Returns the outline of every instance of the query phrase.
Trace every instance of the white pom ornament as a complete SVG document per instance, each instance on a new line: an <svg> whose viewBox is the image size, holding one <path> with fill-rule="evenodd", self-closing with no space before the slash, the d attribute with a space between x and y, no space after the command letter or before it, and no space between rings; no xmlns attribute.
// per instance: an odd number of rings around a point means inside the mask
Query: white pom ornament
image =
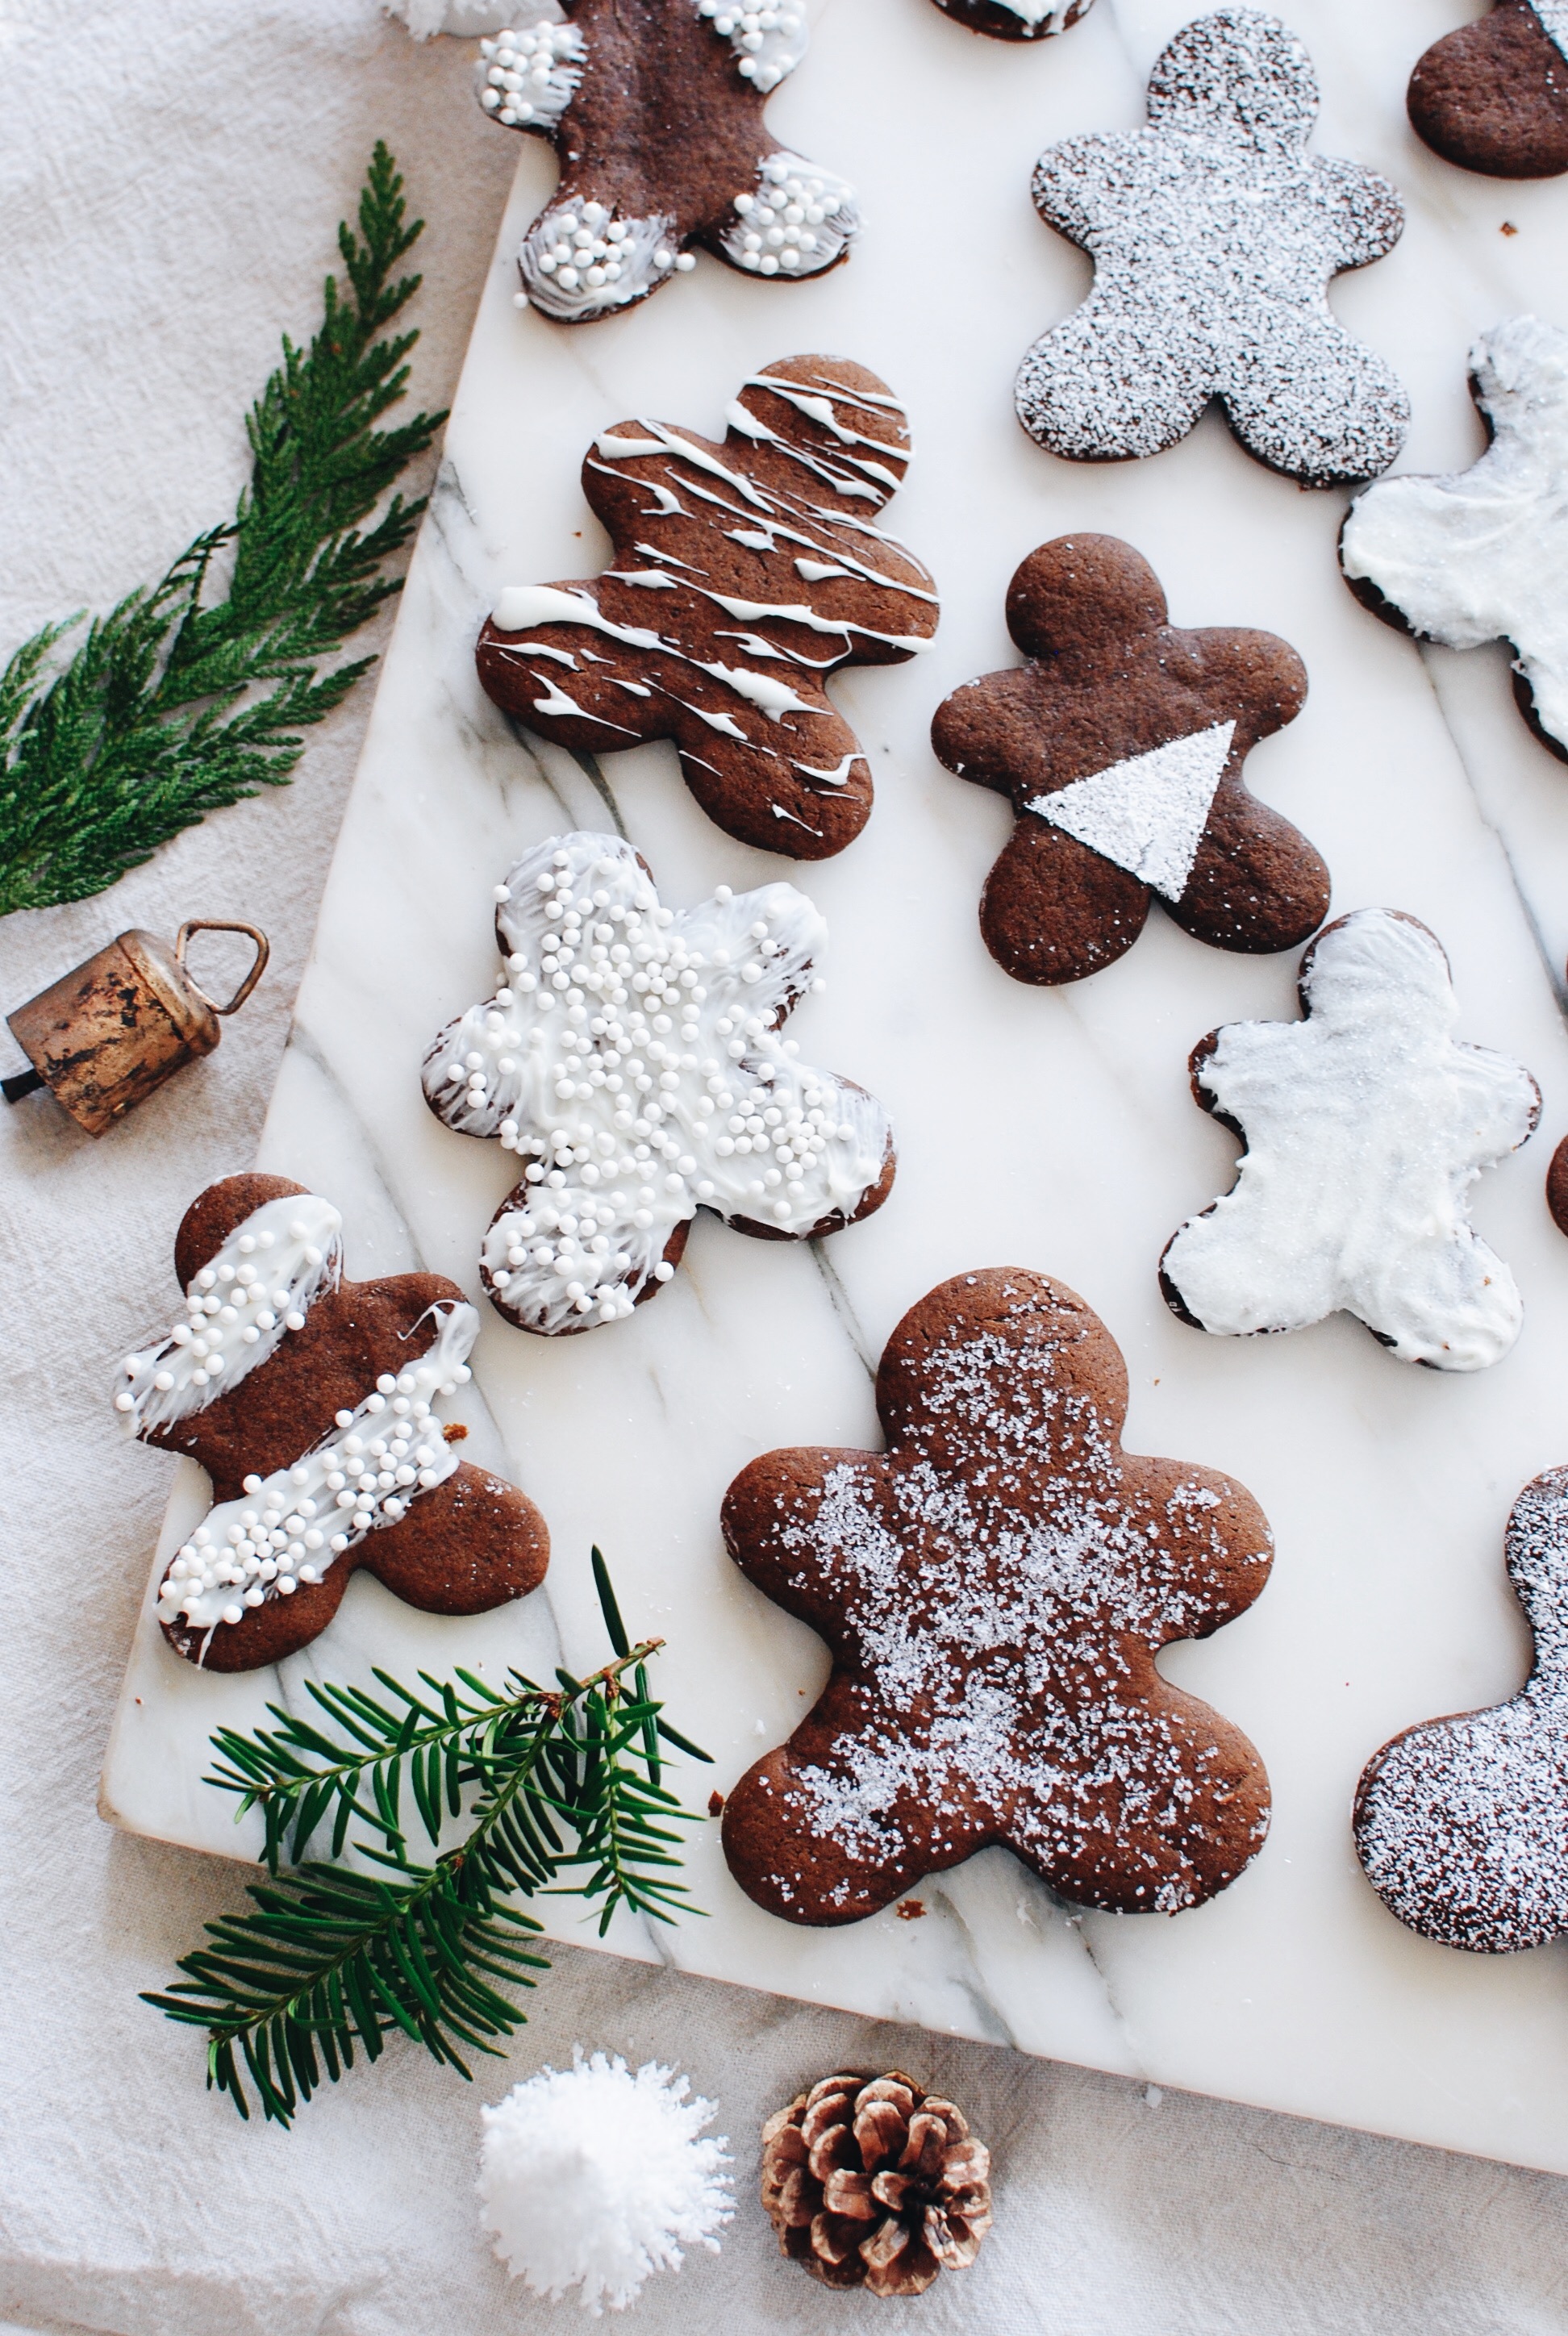
<svg viewBox="0 0 1568 2336"><path fill-rule="evenodd" d="M623 2059L596 2052L586 2061L578 2047L570 2070L543 2069L482 2113L485 2128L478 2187L485 2229L494 2235L494 2253L535 2292L556 2302L579 2285L581 2303L595 2315L632 2302L652 2272L682 2267L682 2245L698 2244L718 2252L714 2232L732 2217L731 2179L719 2170L730 2161L724 2139L701 2137L717 2110L704 2098L687 2099L690 2080L650 2061L632 2075Z"/></svg>

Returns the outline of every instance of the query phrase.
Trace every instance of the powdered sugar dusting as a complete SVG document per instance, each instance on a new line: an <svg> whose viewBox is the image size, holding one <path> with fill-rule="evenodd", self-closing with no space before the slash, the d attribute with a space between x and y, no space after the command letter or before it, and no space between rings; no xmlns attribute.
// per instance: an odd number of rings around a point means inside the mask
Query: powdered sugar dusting
<svg viewBox="0 0 1568 2336"><path fill-rule="evenodd" d="M1047 449L1073 460L1123 459L1154 454L1183 436L1216 395L1242 443L1262 462L1313 485L1377 475L1397 457L1409 417L1408 399L1388 365L1335 321L1326 294L1332 275L1386 255L1403 229L1403 209L1395 189L1370 169L1306 152L1320 101L1306 46L1273 15L1228 7L1184 26L1159 58L1149 83L1147 124L1141 131L1079 136L1046 150L1034 173L1033 198L1046 221L1093 256L1096 277L1089 300L1027 352L1017 377L1016 402L1021 423Z"/></svg>
<svg viewBox="0 0 1568 2336"><path fill-rule="evenodd" d="M1515 1503L1505 1542L1506 1564L1535 1638L1535 1662L1520 1695L1497 1708L1416 1727L1377 1755L1363 1776L1355 1819L1358 1847L1368 1877L1392 1913L1411 1928L1443 1943L1479 1952L1506 1952L1543 1944L1568 1932L1568 1467L1534 1478Z"/></svg>

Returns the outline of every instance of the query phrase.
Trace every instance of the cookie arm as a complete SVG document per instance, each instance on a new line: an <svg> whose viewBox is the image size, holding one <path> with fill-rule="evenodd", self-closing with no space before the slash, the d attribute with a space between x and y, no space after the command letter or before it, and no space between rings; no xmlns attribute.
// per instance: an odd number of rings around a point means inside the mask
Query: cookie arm
<svg viewBox="0 0 1568 2336"><path fill-rule="evenodd" d="M830 1488L854 1487L854 1507L872 1515L881 1513L888 1464L883 1455L860 1450L814 1446L781 1449L760 1456L733 1479L722 1504L720 1523L726 1548L742 1572L774 1604L806 1622L838 1653L854 1653L853 1624L846 1611L842 1585L813 1552L813 1523Z"/></svg>
<svg viewBox="0 0 1568 2336"><path fill-rule="evenodd" d="M1125 1463L1129 1492L1135 1488L1140 1515L1148 1514L1168 1559L1170 1577L1179 1584L1162 1613L1140 1619L1153 1647L1182 1640L1205 1638L1249 1609L1265 1587L1272 1563L1273 1541L1266 1517L1246 1488L1220 1472L1169 1460L1126 1455Z"/></svg>
<svg viewBox="0 0 1568 2336"><path fill-rule="evenodd" d="M1144 141L1139 134L1096 132L1065 140L1045 150L1037 161L1031 180L1032 199L1045 221L1080 248L1088 248L1096 231L1113 223L1139 195L1140 175L1149 166Z"/></svg>
<svg viewBox="0 0 1568 2336"><path fill-rule="evenodd" d="M1357 268L1386 256L1399 240L1405 223L1404 205L1396 189L1381 174L1342 157L1314 157L1311 163L1315 194L1330 228L1336 267L1341 269Z"/></svg>

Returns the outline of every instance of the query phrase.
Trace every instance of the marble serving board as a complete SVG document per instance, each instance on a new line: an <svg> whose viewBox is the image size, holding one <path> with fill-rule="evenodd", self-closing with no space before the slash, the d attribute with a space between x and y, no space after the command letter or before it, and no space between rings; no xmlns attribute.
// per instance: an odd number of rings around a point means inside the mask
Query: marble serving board
<svg viewBox="0 0 1568 2336"><path fill-rule="evenodd" d="M277 1674L208 1677L173 1658L154 1628L152 1586L204 1500L204 1479L183 1463L108 1752L103 1813L131 1829L234 1856L256 1843L200 1777L209 1732L299 1701L307 1678L604 1659L588 1551L605 1549L632 1630L667 1638L656 1673L674 1720L715 1756L677 1779L696 1809L786 1734L825 1677L823 1646L741 1580L720 1543L719 1500L743 1464L777 1444L875 1444L872 1369L905 1308L945 1275L991 1263L1046 1269L1082 1292L1121 1342L1132 1381L1128 1445L1230 1470L1260 1497L1278 1536L1274 1578L1254 1609L1208 1643L1172 1649L1161 1667L1242 1725L1267 1759L1276 1814L1262 1855L1214 1904L1169 1919L1074 1913L998 1849L920 1889L923 1916L813 1932L764 1915L728 1880L714 1824L694 1827L687 1863L701 1920L611 1932L618 1952L1276 2108L1568 2172L1568 1944L1495 1960L1451 1952L1405 1932L1362 1880L1347 1819L1365 1757L1404 1724L1513 1693L1528 1653L1499 1549L1517 1488L1567 1455L1568 1251L1542 1199L1549 1152L1567 1125L1568 772L1529 737L1512 703L1505 654L1422 651L1356 605L1334 563L1343 495L1303 492L1248 460L1214 415L1165 456L1118 468L1069 467L1040 453L1013 420L1010 382L1024 346L1082 297L1088 263L1036 219L1027 182L1038 150L1074 131L1137 124L1147 67L1191 8L1181 0L1104 0L1072 34L1027 49L979 40L920 0L831 0L804 65L771 103L777 133L857 180L870 223L850 265L810 286L756 283L709 261L626 318L570 332L514 307L511 250L553 182L549 151L525 141L338 850L259 1158L338 1202L355 1276L427 1266L476 1289L478 1239L512 1171L500 1149L452 1135L425 1111L416 1074L427 1038L493 982L491 891L520 848L570 825L624 831L677 906L730 885L797 877L831 920L828 987L794 1017L803 1056L861 1080L890 1105L901 1142L897 1188L881 1214L814 1249L752 1242L702 1217L674 1284L628 1322L552 1343L486 1318L463 1411L479 1456L515 1475L548 1515L555 1550L547 1586L522 1607L472 1622L430 1621L358 1576L323 1640ZM1515 1269L1528 1312L1516 1350L1477 1377L1404 1367L1345 1317L1285 1339L1229 1342L1184 1329L1161 1301L1155 1261L1175 1224L1229 1184L1237 1146L1190 1098L1187 1051L1221 1020L1293 1015L1295 959L1249 960L1199 947L1161 916L1115 968L1059 992L1009 982L979 944L975 904L1009 822L1004 803L945 774L927 744L931 710L963 678L1012 661L1001 603L1015 562L1039 541L1084 527L1128 537L1158 569L1177 623L1266 626L1305 657L1312 691L1300 719L1251 756L1249 779L1326 852L1339 910L1386 903L1426 919L1451 954L1466 1036L1525 1061L1546 1099L1540 1134L1478 1188L1475 1222ZM725 405L760 364L803 349L854 355L907 399L920 458L888 521L936 569L945 616L929 656L834 684L876 769L875 814L842 858L803 870L735 845L696 811L663 746L589 764L511 731L475 686L473 635L502 585L596 571L607 551L577 480L589 436L638 412L722 434ZM1481 449L1464 365L1475 332L1525 307L1563 322L1568 185L1504 186L1448 170L1407 132L1402 91L1414 56L1475 8L1453 0L1281 0L1314 50L1325 93L1319 148L1380 166L1405 191L1410 221L1395 256L1334 290L1337 312L1399 367L1416 404L1403 469L1462 467ZM570 1901L545 1904L560 1935L592 1940Z"/></svg>

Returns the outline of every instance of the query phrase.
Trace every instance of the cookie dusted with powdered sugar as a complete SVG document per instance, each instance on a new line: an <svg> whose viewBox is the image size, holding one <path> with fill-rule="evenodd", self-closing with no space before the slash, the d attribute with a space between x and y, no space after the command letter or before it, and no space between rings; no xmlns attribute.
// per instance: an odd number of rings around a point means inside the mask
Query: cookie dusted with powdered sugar
<svg viewBox="0 0 1568 2336"><path fill-rule="evenodd" d="M1554 176L1568 169L1568 0L1498 0L1490 14L1449 34L1425 51L1413 71L1406 97L1411 125L1432 150L1459 168L1507 180Z"/></svg>
<svg viewBox="0 0 1568 2336"><path fill-rule="evenodd" d="M553 1335L624 1319L675 1274L696 1210L709 1208L737 1231L778 1241L815 1239L869 1216L888 1195L896 1166L891 1132L880 1103L850 1082L804 1066L782 1027L800 997L822 981L813 970L826 940L826 923L805 896L783 882L735 896L726 885L709 901L678 912L663 906L642 858L620 837L579 832L550 839L525 854L497 890L496 932L503 960L502 986L440 1034L426 1055L423 1085L432 1111L456 1133L496 1139L527 1165L482 1241L481 1278L496 1309L521 1329Z"/></svg>
<svg viewBox="0 0 1568 2336"><path fill-rule="evenodd" d="M115 1406L141 1441L194 1458L209 1474L215 1505L173 1556L160 1588L157 1616L174 1650L209 1669L239 1672L278 1662L312 1641L337 1612L350 1573L363 1565L397 1596L430 1614L485 1612L537 1587L548 1566L549 1535L537 1509L514 1485L460 1460L433 1406L465 1381L479 1317L453 1282L424 1272L354 1284L341 1277L340 1216L330 1203L286 1179L249 1173L209 1186L187 1211L175 1242L176 1272L187 1293L185 1315L165 1337L126 1358Z"/></svg>
<svg viewBox="0 0 1568 2336"><path fill-rule="evenodd" d="M925 649L938 627L938 599L928 570L875 523L913 460L904 412L875 375L847 360L806 355L780 361L743 384L722 445L662 422L624 421L601 433L583 462L583 492L614 541L613 562L599 579L507 588L479 638L479 679L495 703L532 731L572 749L602 754L656 738L674 741L687 785L707 815L737 840L800 860L839 852L864 826L873 796L870 764L854 734L826 696L825 676L844 666L899 663Z"/></svg>
<svg viewBox="0 0 1568 2336"><path fill-rule="evenodd" d="M1208 1636L1254 1602L1271 1564L1268 1523L1244 1488L1217 1472L1123 1451L1127 1377L1117 1346L1081 1298L1037 1272L998 1269L955 1277L914 1306L887 1344L876 1386L886 1450L777 1450L753 1463L730 1486L722 1509L725 1541L747 1579L827 1640L833 1667L824 1693L788 1741L745 1775L725 1805L723 1843L735 1878L758 1904L792 1922L824 1925L862 1920L920 1881L996 1843L1008 1846L1064 1899L1097 1909L1172 1913L1208 1900L1235 1879L1261 1846L1270 1814L1267 1777L1254 1747L1223 1718L1162 1678L1154 1658L1171 1641Z"/></svg>
<svg viewBox="0 0 1568 2336"><path fill-rule="evenodd" d="M1534 1637L1534 1657L1528 1681L1514 1699L1493 1708L1429 1721L1406 1730L1375 1755L1361 1776L1353 1815L1357 1847L1368 1878L1391 1912L1412 1930L1446 1945L1485 1954L1537 1947L1568 1932L1568 1469L1557 1468L1537 1477L1520 1494L1510 1518L1505 1543L1506 1567Z"/></svg>
<svg viewBox="0 0 1568 2336"><path fill-rule="evenodd" d="M1498 1362L1518 1338L1524 1309L1512 1272L1469 1225L1467 1200L1479 1173L1524 1144L1540 1118L1541 1093L1530 1072L1501 1054L1455 1039L1458 1008L1442 945L1417 919L1381 909L1359 910L1325 929L1307 953L1300 973L1300 1022L1228 1024L1202 1041L1192 1056L1193 1095L1245 1143L1234 1188L1178 1230L1161 1259L1161 1281L1173 1311L1196 1328L1231 1337L1303 1329L1342 1309L1357 1317L1401 1360L1461 1372Z"/></svg>
<svg viewBox="0 0 1568 2336"><path fill-rule="evenodd" d="M1241 443L1262 462L1313 486L1376 476L1396 459L1409 419L1408 399L1387 363L1340 327L1327 304L1330 277L1383 257L1399 238L1405 215L1397 191L1372 170L1306 151L1320 102L1312 63L1302 41L1273 15L1229 7L1186 24L1157 60L1148 87L1148 122L1141 131L1079 136L1047 150L1034 172L1033 198L1045 220L1093 257L1096 279L1088 300L1029 349L1018 374L1015 404L1023 426L1048 451L1072 460L1117 460L1153 455L1184 437L1214 397Z"/></svg>
<svg viewBox="0 0 1568 2336"><path fill-rule="evenodd" d="M970 29L996 38L1013 41L1031 41L1047 38L1068 31L1089 13L1095 0L935 0L935 5Z"/></svg>
<svg viewBox="0 0 1568 2336"><path fill-rule="evenodd" d="M1242 768L1251 746L1294 718L1306 696L1306 672L1292 648L1266 632L1171 627L1159 579L1133 547L1107 536L1064 537L1032 552L1014 574L1006 601L1008 628L1027 662L963 685L940 707L931 728L934 752L954 774L1009 796L1018 823L987 881L980 909L981 930L992 956L1014 978L1047 985L1077 980L1115 962L1136 941L1154 895L1193 938L1226 949L1264 953L1300 945L1321 921L1329 902L1329 870L1305 837L1247 791Z"/></svg>
<svg viewBox="0 0 1568 2336"><path fill-rule="evenodd" d="M1356 597L1395 627L1463 650L1505 638L1517 651L1513 677L1516 701L1535 735L1551 752L1568 760L1568 332L1527 315L1507 320L1479 337L1469 354L1470 386L1492 442L1468 471L1439 475L1407 475L1379 482L1355 500L1340 531L1340 566Z"/></svg>
<svg viewBox="0 0 1568 2336"><path fill-rule="evenodd" d="M783 147L768 134L763 118L765 98L802 60L807 44L807 17L800 0L759 8L709 0L534 0L497 39L482 43L478 90L486 112L503 126L544 136L560 155L561 179L550 206L534 220L517 252L522 300L560 323L587 323L635 304L695 262L688 247L696 243L741 271L787 280L820 275L843 259L861 223L854 191L842 179Z"/></svg>

